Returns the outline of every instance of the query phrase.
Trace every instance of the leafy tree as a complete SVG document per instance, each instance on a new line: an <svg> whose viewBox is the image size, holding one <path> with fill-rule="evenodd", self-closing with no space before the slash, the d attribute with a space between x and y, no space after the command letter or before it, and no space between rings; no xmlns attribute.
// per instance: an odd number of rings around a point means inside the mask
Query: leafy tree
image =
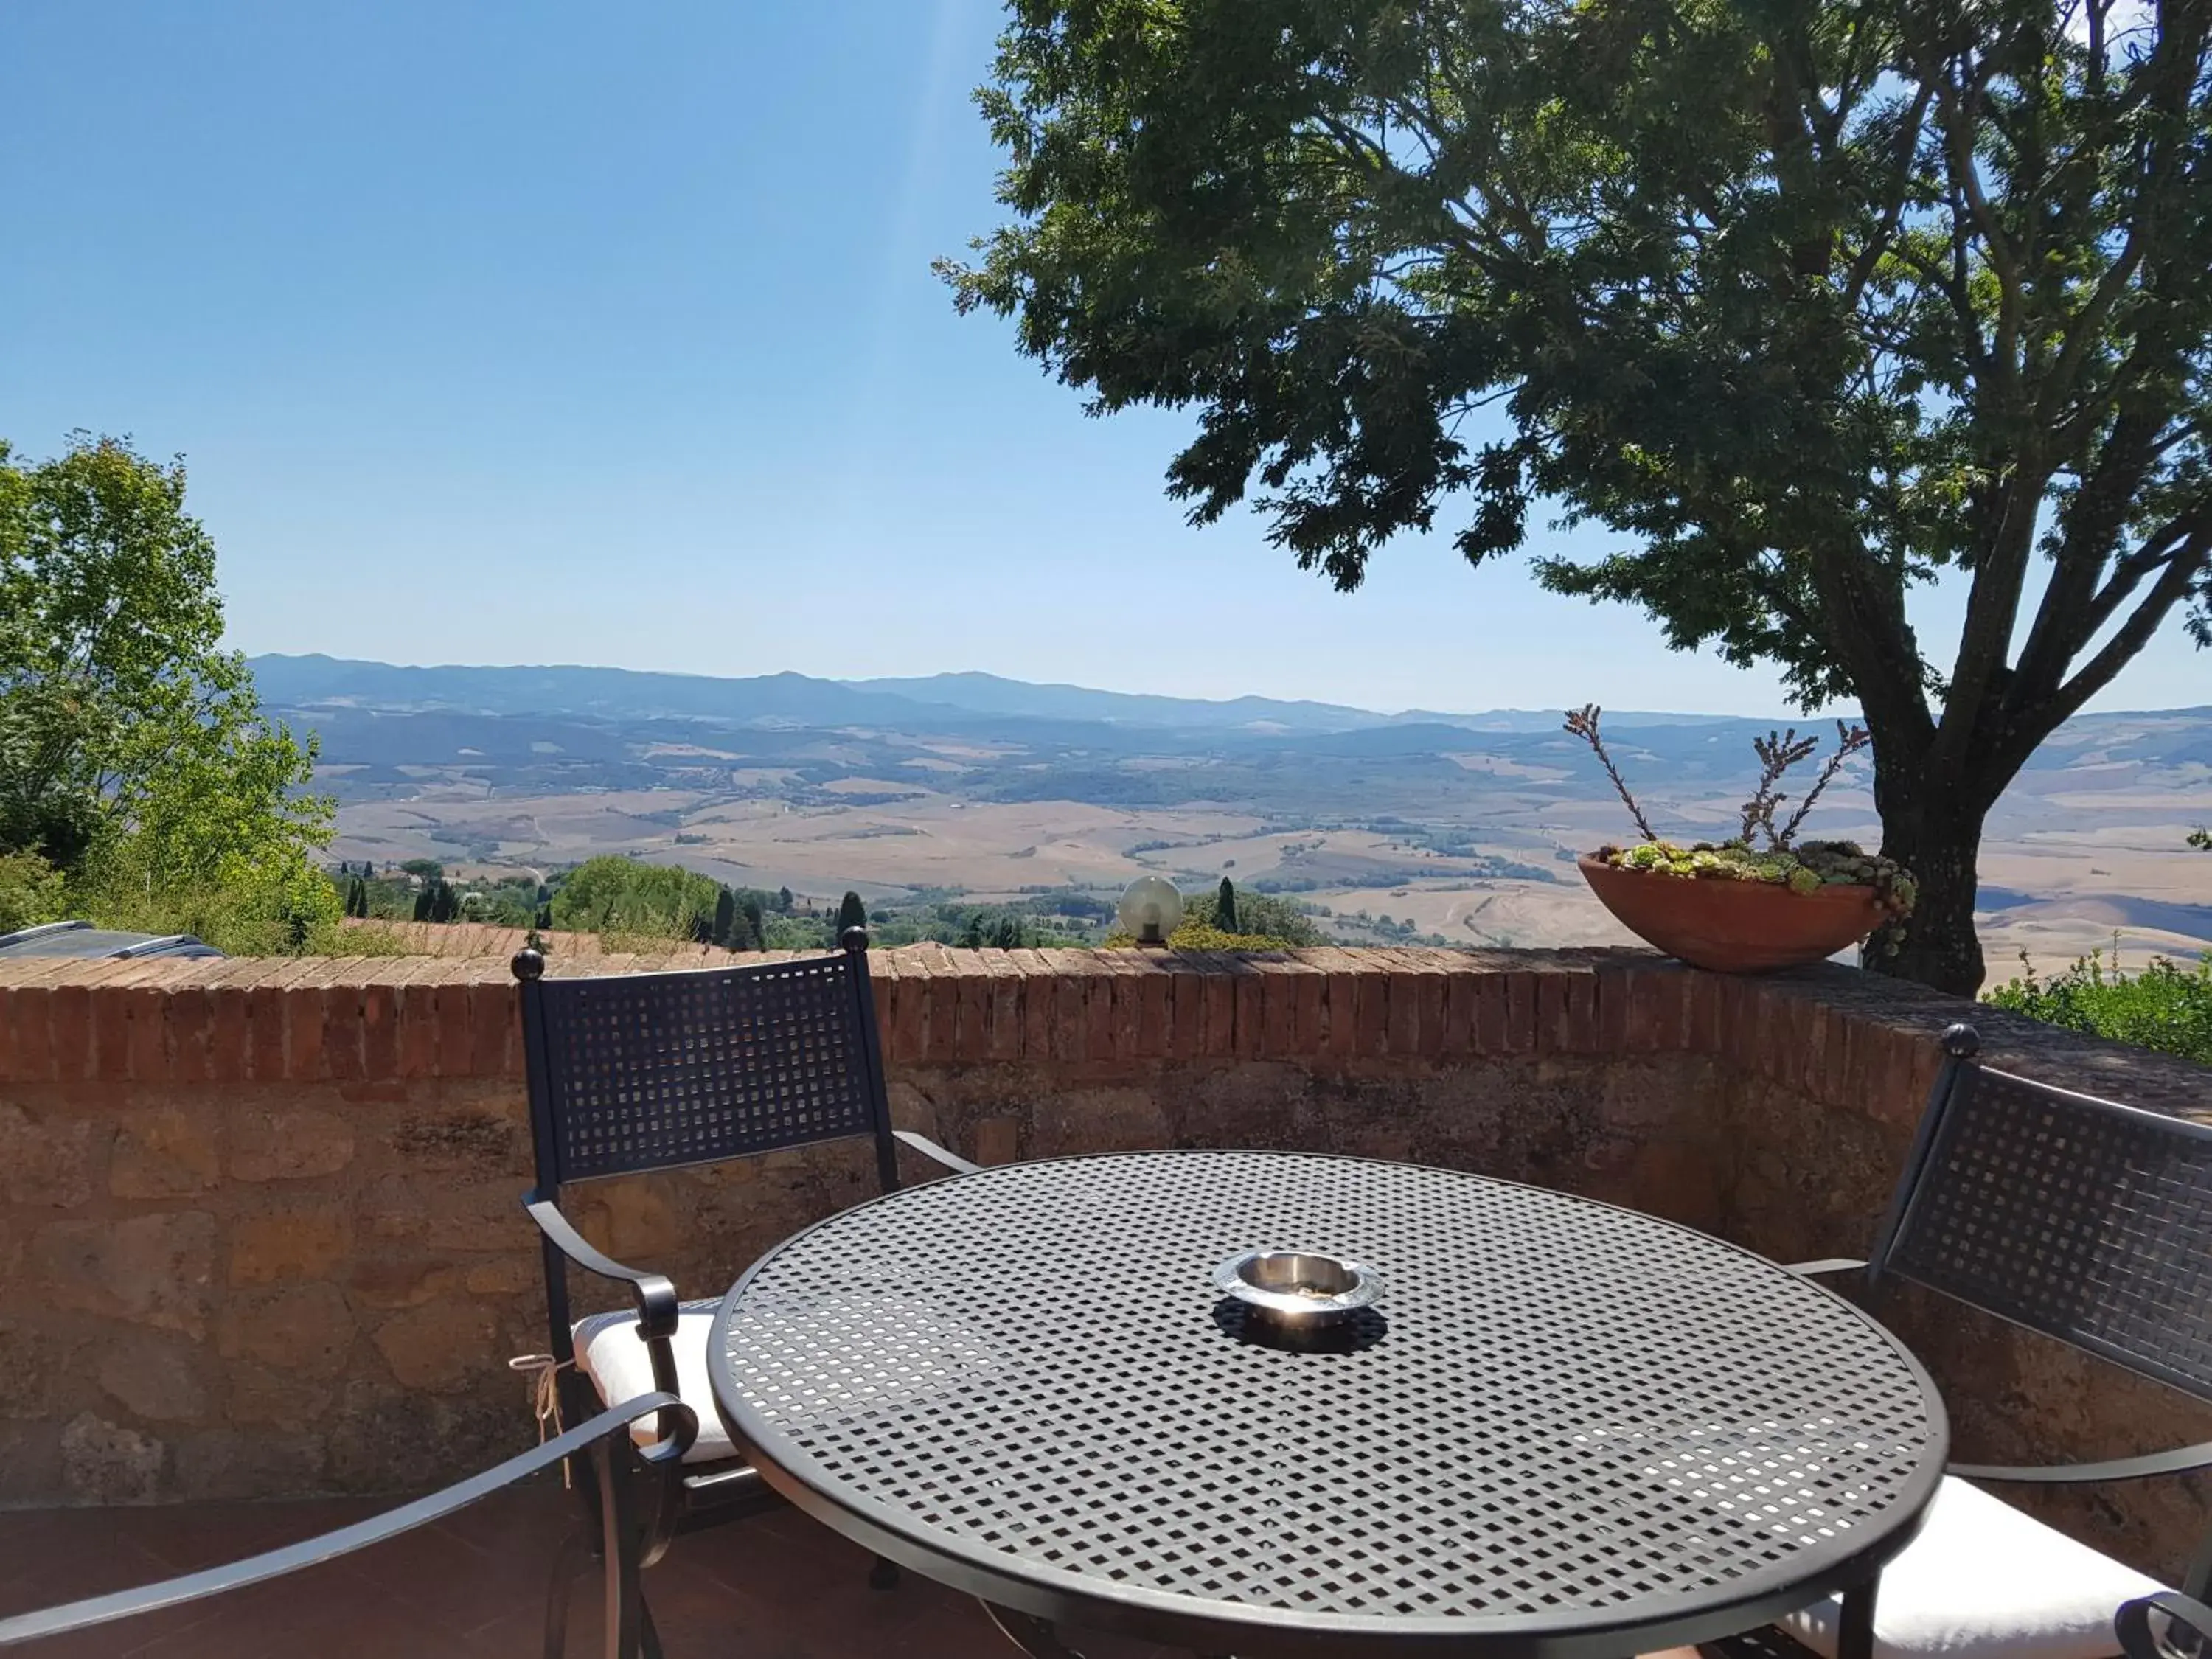
<svg viewBox="0 0 2212 1659"><path fill-rule="evenodd" d="M313 856L329 841L332 803L306 793L315 749L263 714L241 656L219 649L222 622L212 538L185 509L185 469L142 459L123 441L78 434L58 458L25 465L0 441L0 853L37 853L68 878L71 908L103 908L103 895L119 892L138 908L171 902L205 909L212 895L280 921L286 936L334 921L342 901Z"/></svg>
<svg viewBox="0 0 2212 1659"><path fill-rule="evenodd" d="M1971 916L1984 815L2034 749L2170 623L2211 641L2206 379L2212 318L2212 83L2200 1L1793 0L1789 3L1406 5L1402 0L1018 0L981 106L1011 160L1000 194L1014 215L970 266L943 265L961 304L1016 317L1018 344L1109 412L1139 404L1196 410L1200 431L1169 468L1169 489L1209 523L1260 487L1274 541L1348 590L1392 535L1445 525L1475 565L1518 548L1538 502L1619 534L1620 551L1538 562L1551 588L1643 606L1674 647L1775 665L1804 707L1854 700L1872 732L1883 851L1919 875L1919 910L1869 963L1970 993L1984 971ZM1909 592L1949 569L1966 592L1956 639L1923 638L1906 613Z"/></svg>
<svg viewBox="0 0 2212 1659"><path fill-rule="evenodd" d="M462 904L460 896L443 877L431 877L416 896L413 914L414 920L443 924L452 922L460 918Z"/></svg>
<svg viewBox="0 0 2212 1659"><path fill-rule="evenodd" d="M732 922L728 939L728 949L746 952L767 948L765 939L747 910L741 905L735 908Z"/></svg>
<svg viewBox="0 0 2212 1659"><path fill-rule="evenodd" d="M848 890L843 895L832 930L833 942L841 942L847 929L855 927L866 927L867 924L866 908L856 891Z"/></svg>
<svg viewBox="0 0 2212 1659"><path fill-rule="evenodd" d="M1235 934L1240 932L1237 915L1237 896L1231 879L1224 875L1218 884L1212 923L1224 933Z"/></svg>
<svg viewBox="0 0 2212 1659"><path fill-rule="evenodd" d="M426 858L407 860L399 866L404 873L417 877L425 882L443 876L444 867L440 860Z"/></svg>

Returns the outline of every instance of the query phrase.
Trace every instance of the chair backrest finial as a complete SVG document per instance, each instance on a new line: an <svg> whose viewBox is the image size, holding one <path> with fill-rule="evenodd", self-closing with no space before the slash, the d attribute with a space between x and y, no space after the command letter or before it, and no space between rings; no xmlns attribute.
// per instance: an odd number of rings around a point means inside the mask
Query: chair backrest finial
<svg viewBox="0 0 2212 1659"><path fill-rule="evenodd" d="M1980 1043L1978 1031L1970 1024L1962 1022L1951 1024L1942 1032L1941 1041L1944 1052L1954 1059L1969 1059L1978 1054Z"/></svg>
<svg viewBox="0 0 2212 1659"><path fill-rule="evenodd" d="M539 980L544 973L545 961L544 955L535 948L525 947L511 959L511 970L515 979L526 982Z"/></svg>
<svg viewBox="0 0 2212 1659"><path fill-rule="evenodd" d="M865 954L869 946L869 936L865 927L855 925L844 928L840 935L840 944L846 952L856 955Z"/></svg>

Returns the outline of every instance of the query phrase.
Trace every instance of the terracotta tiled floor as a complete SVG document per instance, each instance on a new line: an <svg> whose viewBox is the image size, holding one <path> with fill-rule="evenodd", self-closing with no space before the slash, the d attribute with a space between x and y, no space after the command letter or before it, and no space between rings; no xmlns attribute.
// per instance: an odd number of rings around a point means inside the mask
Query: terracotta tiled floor
<svg viewBox="0 0 2212 1659"><path fill-rule="evenodd" d="M291 1577L173 1610L10 1650L33 1659L537 1659L546 1577L554 1548L575 1510L558 1486L532 1486L495 1496L451 1521ZM894 1591L870 1591L866 1554L792 1510L779 1510L683 1538L645 1581L669 1659L992 1659L1013 1653L970 1601L909 1573ZM386 1506L374 1501L334 1500L301 1503L201 1504L162 1508L0 1512L0 1614L12 1613L204 1568L343 1525ZM598 1598L589 1576L579 1583L571 1621L569 1654L596 1655ZM1167 1659L1167 1650L1109 1638L1085 1638L1091 1659Z"/></svg>

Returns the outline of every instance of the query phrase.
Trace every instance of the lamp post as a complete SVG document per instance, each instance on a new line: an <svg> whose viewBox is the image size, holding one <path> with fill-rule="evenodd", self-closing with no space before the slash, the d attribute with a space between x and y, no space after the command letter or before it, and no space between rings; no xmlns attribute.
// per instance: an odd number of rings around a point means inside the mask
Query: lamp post
<svg viewBox="0 0 2212 1659"><path fill-rule="evenodd" d="M1117 906L1117 920L1122 931L1131 935L1139 946L1163 947L1182 921L1184 905L1181 894L1170 881L1156 875L1146 875L1132 882L1125 890Z"/></svg>

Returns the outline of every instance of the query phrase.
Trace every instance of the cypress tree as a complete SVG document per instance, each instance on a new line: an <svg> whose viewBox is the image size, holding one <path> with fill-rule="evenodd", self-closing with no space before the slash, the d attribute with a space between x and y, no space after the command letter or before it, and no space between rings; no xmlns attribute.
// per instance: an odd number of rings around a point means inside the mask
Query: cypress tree
<svg viewBox="0 0 2212 1659"><path fill-rule="evenodd" d="M744 917L752 940L751 949L766 949L766 939L763 907L759 895L748 891L738 907L738 911Z"/></svg>
<svg viewBox="0 0 2212 1659"><path fill-rule="evenodd" d="M848 928L856 927L866 928L867 919L865 906L856 891L848 890L844 896L838 910L833 930L833 943L842 944L843 934Z"/></svg>
<svg viewBox="0 0 2212 1659"><path fill-rule="evenodd" d="M714 911L711 940L715 945L727 948L732 946L732 933L737 909L736 901L731 889L725 884L719 890Z"/></svg>
<svg viewBox="0 0 2212 1659"><path fill-rule="evenodd" d="M779 891L776 901L776 908L779 914L787 916L792 914L794 900L793 892L787 886L784 886Z"/></svg>
<svg viewBox="0 0 2212 1659"><path fill-rule="evenodd" d="M1231 878L1225 876L1220 881L1217 896L1213 926L1224 933L1235 934L1241 932L1238 923L1235 890Z"/></svg>

